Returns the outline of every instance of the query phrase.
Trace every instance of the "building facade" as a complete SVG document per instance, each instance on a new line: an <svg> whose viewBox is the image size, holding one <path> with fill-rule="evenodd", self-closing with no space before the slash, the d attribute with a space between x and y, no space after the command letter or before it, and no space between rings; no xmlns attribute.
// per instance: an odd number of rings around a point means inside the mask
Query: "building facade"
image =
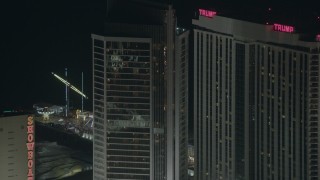
<svg viewBox="0 0 320 180"><path fill-rule="evenodd" d="M13 180L35 180L35 167L34 144L35 142L33 117L26 115L16 115L14 116L8 116L0 117L0 138L2 145L0 149L0 179Z"/></svg>
<svg viewBox="0 0 320 180"><path fill-rule="evenodd" d="M201 9L199 18L193 20L194 29L193 33L194 49L194 106L195 176L197 180L214 179L228 179L232 180L245 179L284 179L288 180L295 179L318 179L319 150L318 119L318 82L319 68L318 64L319 56L319 43L302 41L298 33L295 33L294 27L280 24L268 25L259 24L218 16L213 12Z"/></svg>
<svg viewBox="0 0 320 180"><path fill-rule="evenodd" d="M151 111L151 95L150 91L151 87L151 59L150 57L151 39L142 39L93 36L94 52L94 173L95 179L104 179L108 178L121 179L150 179L152 158L151 149L151 140L152 136L150 128Z"/></svg>
<svg viewBox="0 0 320 180"><path fill-rule="evenodd" d="M187 171L188 167L188 139L189 105L189 31L184 30L186 29L177 28L177 33L175 47L175 52L176 56L175 61L174 76L175 82L173 83L175 88L175 114L175 126L174 133L175 141L174 145L175 159L175 180L184 180L188 179L188 175Z"/></svg>
<svg viewBox="0 0 320 180"><path fill-rule="evenodd" d="M180 91L188 84L183 84L177 90L174 83L180 79L186 80L185 71L175 80L175 71L176 65L185 70L187 68L186 59L176 62L176 57L186 58L185 51L182 47L181 54L176 56L174 49L176 35L174 10L167 5L136 1L120 1L113 3L113 7L109 8L107 20L105 24L105 33L101 35L92 35L93 55L93 74L94 100L93 104L94 114L94 153L93 157L94 163L93 175L95 180L106 179L150 179L154 180L167 179L183 179L184 175L178 174L183 172L187 175L187 166L180 168L180 160L184 154L187 161L187 150L181 155L181 146L186 146L187 130L183 132L175 131L187 125L185 110L187 101L182 101L186 97L186 92L180 96L176 96L176 92ZM179 101L181 111L177 111L175 101Z"/></svg>
<svg viewBox="0 0 320 180"><path fill-rule="evenodd" d="M308 119L306 133L307 131L307 172L308 180L320 180L320 151L319 152L320 146L320 132L319 115L320 117L319 110L319 82L319 71L320 73L319 64L320 59L319 54L319 48L316 47L311 50L310 61L308 65L308 76L309 80L308 87L308 93L309 97L308 102Z"/></svg>

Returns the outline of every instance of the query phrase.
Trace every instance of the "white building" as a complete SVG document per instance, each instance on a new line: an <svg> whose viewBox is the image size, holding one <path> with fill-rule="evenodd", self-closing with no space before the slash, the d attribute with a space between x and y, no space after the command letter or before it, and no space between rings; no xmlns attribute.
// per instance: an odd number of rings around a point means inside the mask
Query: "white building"
<svg viewBox="0 0 320 180"><path fill-rule="evenodd" d="M255 180L260 179L319 179L319 126L318 121L319 87L319 43L301 41L293 26L282 25L278 24L270 25L258 24L219 16L206 10L199 10L199 19L193 19L194 63L194 101L195 179L200 180L222 179L227 180L251 179Z"/></svg>

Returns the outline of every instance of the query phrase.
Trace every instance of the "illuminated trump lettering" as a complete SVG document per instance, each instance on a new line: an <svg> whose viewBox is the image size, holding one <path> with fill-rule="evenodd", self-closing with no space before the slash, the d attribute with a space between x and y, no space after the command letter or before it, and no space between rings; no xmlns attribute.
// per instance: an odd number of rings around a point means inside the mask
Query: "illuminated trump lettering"
<svg viewBox="0 0 320 180"><path fill-rule="evenodd" d="M294 32L294 28L295 27L286 25L278 24L274 24L273 27L275 31L285 32L289 32L290 33Z"/></svg>
<svg viewBox="0 0 320 180"><path fill-rule="evenodd" d="M34 166L34 121L32 116L28 116L27 121L27 142L26 144L28 152L27 153L27 160L28 158L27 165L28 171L27 176L27 180L34 180L33 168Z"/></svg>
<svg viewBox="0 0 320 180"><path fill-rule="evenodd" d="M199 15L211 18L218 13L214 12L216 11L212 11L203 9L199 9Z"/></svg>

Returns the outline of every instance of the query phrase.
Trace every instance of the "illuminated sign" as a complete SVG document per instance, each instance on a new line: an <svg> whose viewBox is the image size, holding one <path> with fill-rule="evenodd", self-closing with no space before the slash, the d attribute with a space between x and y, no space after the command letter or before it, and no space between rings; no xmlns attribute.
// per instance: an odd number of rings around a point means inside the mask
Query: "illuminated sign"
<svg viewBox="0 0 320 180"><path fill-rule="evenodd" d="M274 24L273 27L275 31L285 32L289 32L290 33L294 32L294 28L295 27L286 25L278 24Z"/></svg>
<svg viewBox="0 0 320 180"><path fill-rule="evenodd" d="M207 10L201 9L199 9L199 13L202 17L203 16L211 18L215 15L218 14L214 11Z"/></svg>
<svg viewBox="0 0 320 180"><path fill-rule="evenodd" d="M319 34L317 35L316 36L316 41L320 41L320 34Z"/></svg>
<svg viewBox="0 0 320 180"><path fill-rule="evenodd" d="M27 180L34 180L33 168L34 166L34 122L33 117L29 115L27 119L27 144L26 142L28 152L27 153L28 160L27 164L28 168Z"/></svg>

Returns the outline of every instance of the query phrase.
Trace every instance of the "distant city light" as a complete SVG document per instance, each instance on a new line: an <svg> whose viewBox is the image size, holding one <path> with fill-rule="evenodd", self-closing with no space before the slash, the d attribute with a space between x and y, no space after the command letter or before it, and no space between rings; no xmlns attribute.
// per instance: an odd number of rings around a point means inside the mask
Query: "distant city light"
<svg viewBox="0 0 320 180"><path fill-rule="evenodd" d="M211 18L215 15L217 14L217 12L203 9L199 9L199 12L200 16L203 16Z"/></svg>
<svg viewBox="0 0 320 180"><path fill-rule="evenodd" d="M316 41L320 41L320 34L317 34L316 37Z"/></svg>
<svg viewBox="0 0 320 180"><path fill-rule="evenodd" d="M273 27L274 30L277 31L283 32L287 32L291 33L294 32L294 28L295 27L286 25L278 24L274 24Z"/></svg>

